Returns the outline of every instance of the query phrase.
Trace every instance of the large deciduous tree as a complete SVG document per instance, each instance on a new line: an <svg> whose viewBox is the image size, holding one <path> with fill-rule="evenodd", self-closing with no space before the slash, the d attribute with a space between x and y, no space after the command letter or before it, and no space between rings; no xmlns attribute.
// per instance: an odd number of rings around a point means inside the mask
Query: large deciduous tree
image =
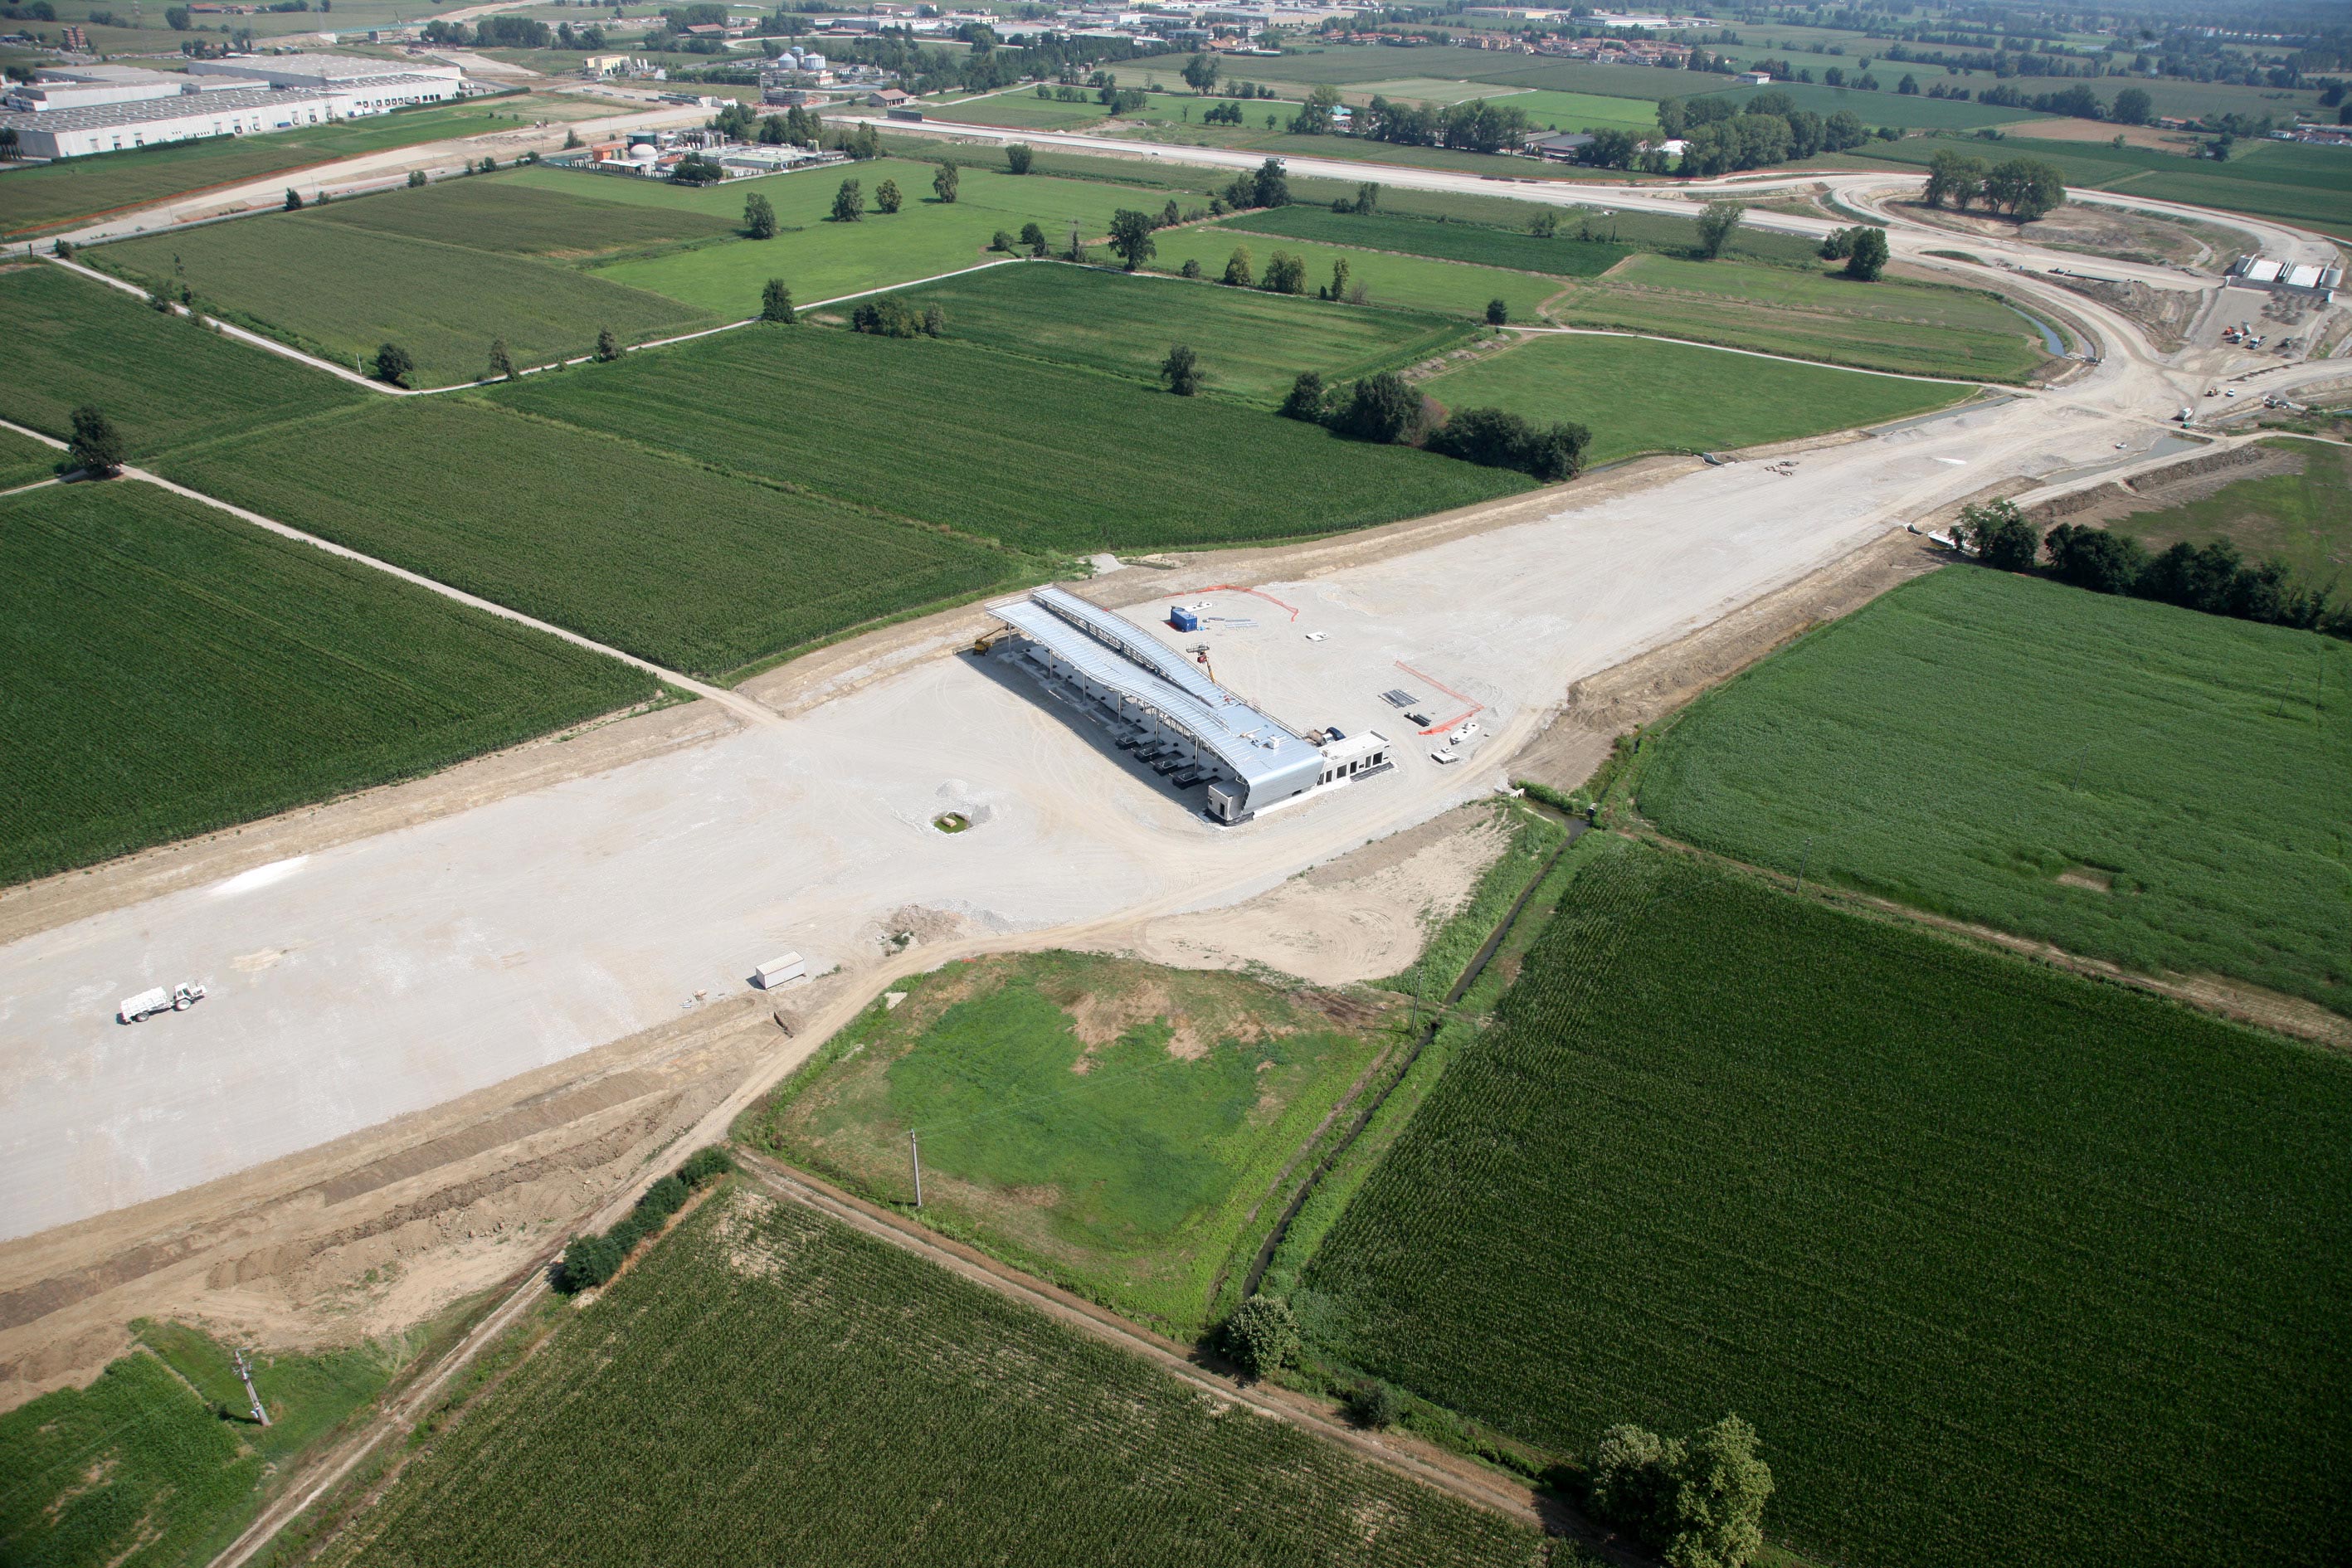
<svg viewBox="0 0 2352 1568"><path fill-rule="evenodd" d="M1123 258L1128 271L1133 272L1156 253L1152 218L1147 214L1134 209L1119 209L1113 216L1108 240L1112 249Z"/></svg>

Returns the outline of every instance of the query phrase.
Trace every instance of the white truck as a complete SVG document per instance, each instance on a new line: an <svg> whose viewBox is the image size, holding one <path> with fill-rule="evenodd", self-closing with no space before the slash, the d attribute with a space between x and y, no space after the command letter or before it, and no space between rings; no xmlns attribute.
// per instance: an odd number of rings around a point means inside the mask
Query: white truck
<svg viewBox="0 0 2352 1568"><path fill-rule="evenodd" d="M124 1025L134 1024L163 1011L184 1011L206 995L206 989L199 984L188 982L169 988L155 986L123 1000L118 1013L118 1020Z"/></svg>

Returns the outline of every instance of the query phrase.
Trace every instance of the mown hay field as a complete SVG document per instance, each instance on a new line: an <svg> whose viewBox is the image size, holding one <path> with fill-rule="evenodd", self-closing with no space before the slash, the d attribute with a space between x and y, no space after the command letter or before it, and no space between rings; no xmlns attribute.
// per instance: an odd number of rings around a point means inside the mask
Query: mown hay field
<svg viewBox="0 0 2352 1568"><path fill-rule="evenodd" d="M1022 359L951 340L895 341L816 326L754 328L560 375L538 375L491 395L505 405L591 430L631 437L696 458L1034 552L1140 551L1323 534L1426 514L1528 489L1525 477L1405 448L1353 444L1265 410L1210 398L1180 398L1122 378Z"/></svg>
<svg viewBox="0 0 2352 1568"><path fill-rule="evenodd" d="M1579 286L1552 308L1554 318L1570 324L1617 328L1898 373L2007 382L2022 382L2045 361L2039 335L2026 320L1987 294L1887 279L1872 284L1848 280L1818 269L1758 267L1646 255L1634 258L1606 277Z"/></svg>
<svg viewBox="0 0 2352 1568"><path fill-rule="evenodd" d="M425 772L650 698L656 683L638 670L245 524L146 483L119 481L40 489L0 501L0 709L8 715L8 744L0 748L0 789L13 804L0 829L0 884L20 881Z"/></svg>
<svg viewBox="0 0 2352 1568"><path fill-rule="evenodd" d="M983 593L1035 566L1013 555L834 500L724 474L628 440L554 426L463 395L397 400L173 453L163 467L171 479L677 670L715 676L879 617ZM588 380L585 370L534 380Z"/></svg>
<svg viewBox="0 0 2352 1568"><path fill-rule="evenodd" d="M1250 212L1225 218L1220 226L1259 234L1573 278L1595 277L1631 253L1630 247L1566 237L1547 237L1469 223L1439 222L1387 214L1342 215L1323 206L1297 205Z"/></svg>
<svg viewBox="0 0 2352 1568"><path fill-rule="evenodd" d="M226 339L183 317L158 312L127 293L59 267L45 265L0 270L0 329L10 347L0 358L0 416L62 439L71 436L70 412L83 404L98 405L113 421L134 458L186 442L254 427L370 396L366 391L283 358Z"/></svg>
<svg viewBox="0 0 2352 1568"><path fill-rule="evenodd" d="M112 1564L117 1568L201 1568L226 1548L256 1510L267 1481L384 1387L401 1350L397 1344L251 1358L255 1386L273 1417L266 1429L246 1420L247 1396L224 1346L184 1324L142 1321L133 1324L134 1346L85 1388L58 1389L0 1415L0 1561L30 1565Z"/></svg>
<svg viewBox="0 0 2352 1568"><path fill-rule="evenodd" d="M1091 181L961 167L956 202L943 204L933 195L935 163L891 158L724 185L687 198L698 208L740 219L745 196L751 191L768 196L782 230L772 240L744 240L602 267L594 276L670 297L717 317L740 319L756 313L766 279L782 277L802 304L937 276L995 258L988 247L1000 229L1016 237L1027 223L1036 222L1057 247L1066 247L1074 221L1099 259L1114 212L1126 207L1158 215L1173 194L1181 207L1204 205L1190 195ZM861 183L866 216L854 223L835 223L829 216L840 184L850 178ZM904 202L895 216L879 212L877 193L885 179L898 184ZM628 183L550 170L533 173L537 182L569 179L596 186Z"/></svg>
<svg viewBox="0 0 2352 1568"><path fill-rule="evenodd" d="M1811 877L2038 939L2148 974L2222 975L2352 1014L2352 976L2344 959L2347 890L2343 780L2352 777L2352 647L2332 639L1974 569L1944 571L1904 586L1699 700L1654 750L1639 786L1640 807L1668 833L1780 871L1804 861Z"/></svg>
<svg viewBox="0 0 2352 1568"><path fill-rule="evenodd" d="M1347 262L1350 285L1363 284L1372 305L1418 310L1483 321L1490 300L1503 299L1511 321L1535 321L1542 305L1563 289L1561 279L1486 266L1350 248L1234 229L1219 225L1163 234L1151 265L1157 270L1178 272L1186 258L1198 260L1209 279L1221 279L1234 250L1247 250L1255 277L1262 281L1267 265L1276 251L1302 258L1307 292L1329 284L1338 262Z"/></svg>
<svg viewBox="0 0 2352 1568"><path fill-rule="evenodd" d="M1207 1329L1221 1294L1228 1310L1282 1201L1275 1184L1374 1058L1402 1037L1377 1006L1221 973L1183 971L1103 955L1055 952L958 963L903 984L909 995L898 1008L872 1007L742 1124L743 1136L879 1202L911 1203L908 1132L921 1138L927 1220L1186 1340Z"/></svg>
<svg viewBox="0 0 2352 1568"><path fill-rule="evenodd" d="M515 184L516 175L501 174L448 181L419 189L403 188L311 209L317 218L370 231L515 255L581 259L631 249L729 237L740 232L740 205L733 219L689 208L597 199L600 186L574 181L579 188L561 190Z"/></svg>
<svg viewBox="0 0 2352 1568"><path fill-rule="evenodd" d="M1604 462L1642 452L1736 448L1874 424L1942 407L1969 395L1969 388L1772 360L1711 348L1634 338L1569 334L1533 336L1425 381L1422 389L1451 411L1497 405L1540 423L1566 420L1584 424L1594 435L1588 460Z"/></svg>
<svg viewBox="0 0 2352 1568"><path fill-rule="evenodd" d="M1291 1427L1222 1403L1132 1355L740 1180L699 1207L470 1410L424 1445L386 1493L322 1546L321 1564L504 1568L692 1563L715 1568L980 1563L1447 1568L1539 1563L1539 1536Z"/></svg>
<svg viewBox="0 0 2352 1568"><path fill-rule="evenodd" d="M279 214L96 247L82 253L84 259L152 289L190 286L205 310L348 365L372 359L383 342L397 342L415 359L417 385L451 385L483 376L492 340L503 338L516 364L530 365L587 353L607 328L625 344L690 331L714 321L698 310L566 267L391 234L336 220L329 214Z"/></svg>
<svg viewBox="0 0 2352 1568"><path fill-rule="evenodd" d="M1277 405L1301 371L1313 370L1333 382L1412 364L1470 340L1474 329L1456 319L1418 312L1363 308L1173 279L1156 274L1126 275L1045 262L996 268L908 291L911 302L941 305L952 337L1005 353L1082 366L1159 384L1162 362L1179 341L1199 355L1205 393Z"/></svg>
<svg viewBox="0 0 2352 1568"><path fill-rule="evenodd" d="M1613 1422L1681 1433L1735 1411L1759 1427L1777 1483L1767 1528L1810 1560L1956 1568L2028 1562L2321 1567L2352 1532L2344 1343L2352 1310L2352 1063L2126 991L1811 902L1675 855L1615 841L1596 846L1486 1036L1465 1047L1321 1245L1296 1299L1319 1352L1556 1451L1586 1451Z"/></svg>

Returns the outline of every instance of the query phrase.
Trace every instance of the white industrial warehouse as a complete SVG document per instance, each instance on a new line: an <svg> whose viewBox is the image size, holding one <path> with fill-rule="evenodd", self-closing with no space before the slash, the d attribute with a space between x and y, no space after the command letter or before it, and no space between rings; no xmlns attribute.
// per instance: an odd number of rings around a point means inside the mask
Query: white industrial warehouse
<svg viewBox="0 0 2352 1568"><path fill-rule="evenodd" d="M1206 814L1219 823L1233 825L1320 789L1349 783L1392 766L1391 742L1374 731L1347 736L1332 729L1301 734L1244 700L1133 624L1065 590L1046 586L1023 599L992 606L990 612L1014 634L1010 646L1041 678L1085 697L1105 710L1118 745L1181 788L1206 784Z"/></svg>
<svg viewBox="0 0 2352 1568"><path fill-rule="evenodd" d="M386 112L394 109L456 99L465 92L460 68L318 55L192 60L184 73L109 65L45 68L37 80L10 88L0 125L16 130L20 155L35 158L68 158L222 135L251 134Z"/></svg>

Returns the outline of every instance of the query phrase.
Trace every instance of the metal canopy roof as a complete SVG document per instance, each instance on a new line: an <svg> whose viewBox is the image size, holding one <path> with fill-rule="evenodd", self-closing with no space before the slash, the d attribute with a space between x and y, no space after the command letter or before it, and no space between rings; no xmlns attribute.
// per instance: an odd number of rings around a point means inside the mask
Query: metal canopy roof
<svg viewBox="0 0 2352 1568"><path fill-rule="evenodd" d="M1323 753L1279 722L1208 678L1174 651L1126 621L1065 591L1045 587L1026 600L992 606L990 613L1042 645L1099 685L1159 711L1189 731L1256 795L1262 791L1283 795L1312 785L1319 775Z"/></svg>

